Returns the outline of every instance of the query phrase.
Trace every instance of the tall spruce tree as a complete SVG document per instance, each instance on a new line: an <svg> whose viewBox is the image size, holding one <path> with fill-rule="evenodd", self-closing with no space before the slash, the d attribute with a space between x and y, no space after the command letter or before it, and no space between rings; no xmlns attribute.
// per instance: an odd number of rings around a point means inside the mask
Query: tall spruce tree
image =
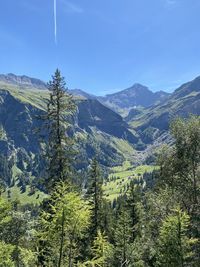
<svg viewBox="0 0 200 267"><path fill-rule="evenodd" d="M91 226L90 237L93 242L94 239L97 235L98 230L101 230L102 226L102 215L103 195L103 189L102 191L103 180L101 176L100 168L99 166L96 158L94 158L92 162L91 167L89 181L89 185L88 190L86 195L90 203L91 207Z"/></svg>
<svg viewBox="0 0 200 267"><path fill-rule="evenodd" d="M130 260L132 252L131 244L132 232L133 231L131 227L131 218L129 214L125 209L125 207L124 206L121 210L120 214L117 219L117 222L115 230L115 254L116 266L130 266Z"/></svg>
<svg viewBox="0 0 200 267"><path fill-rule="evenodd" d="M141 190L139 185L137 185L132 181L131 180L129 187L129 191L128 189L127 196L126 205L130 215L132 232L132 240L131 240L133 243L139 231L138 227L139 219L138 203L139 203L141 195Z"/></svg>
<svg viewBox="0 0 200 267"><path fill-rule="evenodd" d="M45 119L48 132L47 151L48 168L47 181L45 181L48 190L52 189L58 181L63 181L70 180L71 170L71 165L73 150L72 151L73 143L73 138L69 137L69 132L71 124L72 116L76 109L75 104L73 100L71 95L67 91L66 84L64 79L61 75L60 71L57 69L55 73L52 77L52 81L48 82L48 88L50 93L50 97L47 103L47 114L45 115Z"/></svg>

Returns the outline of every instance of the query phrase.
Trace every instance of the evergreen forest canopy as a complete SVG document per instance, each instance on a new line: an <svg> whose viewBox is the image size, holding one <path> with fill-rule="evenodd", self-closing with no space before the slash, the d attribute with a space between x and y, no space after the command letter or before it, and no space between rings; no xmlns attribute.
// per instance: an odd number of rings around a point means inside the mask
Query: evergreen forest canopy
<svg viewBox="0 0 200 267"><path fill-rule="evenodd" d="M111 199L104 193L112 187L119 187L125 177L117 178L101 163L107 161L98 156L102 148L97 148L84 173L76 167L81 165L80 150L74 128L76 121L77 103L66 88L65 81L57 69L48 85L48 92L43 111L37 113L33 140L38 139L38 155L33 164L29 166L24 159L21 152L17 154L18 167L21 164L21 170L25 169L40 170L40 175L35 175L36 179L32 178L29 195L34 194L37 189L38 202L32 203L21 202L17 199L12 199L10 189L15 181L11 174L9 155L5 156L4 152L0 152L0 178L1 182L0 201L0 267L40 267L44 266L51 267L123 267L200 267L200 116L196 115L177 117L171 121L170 128L171 142L167 145L160 146L152 156L155 167L148 171L133 177L129 173L132 167L128 166L128 177L124 185ZM144 143L137 145L141 146L155 133L153 128L146 131L138 124L141 137ZM22 192L26 191L26 173L22 171L19 176L19 180ZM5 140L5 130L3 126L0 130L0 139ZM150 125L155 122L150 119L143 122ZM20 169L12 167L17 173ZM139 114L138 121L133 123L141 122ZM177 91L174 98L181 92ZM148 117L145 112L143 118ZM155 115L152 111L151 118ZM30 143L30 150L33 150Z"/></svg>

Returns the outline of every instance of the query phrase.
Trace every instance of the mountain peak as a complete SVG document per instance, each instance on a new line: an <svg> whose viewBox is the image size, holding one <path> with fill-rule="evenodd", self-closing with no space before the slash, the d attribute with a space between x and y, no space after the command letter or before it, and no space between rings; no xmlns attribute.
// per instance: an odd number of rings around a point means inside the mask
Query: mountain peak
<svg viewBox="0 0 200 267"><path fill-rule="evenodd" d="M151 92L148 87L143 85L139 83L136 83L134 84L130 87L115 93L111 94L107 94L105 97L115 96L116 95L127 94L131 96L132 94L144 92Z"/></svg>
<svg viewBox="0 0 200 267"><path fill-rule="evenodd" d="M139 88L148 88L148 87L139 83L134 83L130 88L136 89Z"/></svg>
<svg viewBox="0 0 200 267"><path fill-rule="evenodd" d="M148 87L143 85L139 83L135 83L130 87L121 91L111 94L106 95L106 96L101 98L100 101L111 108L117 111L121 109L127 109L129 110L134 107L139 107L139 106L143 107L147 107L152 105L160 101L163 101L168 95L169 94L163 92L155 93L151 91Z"/></svg>

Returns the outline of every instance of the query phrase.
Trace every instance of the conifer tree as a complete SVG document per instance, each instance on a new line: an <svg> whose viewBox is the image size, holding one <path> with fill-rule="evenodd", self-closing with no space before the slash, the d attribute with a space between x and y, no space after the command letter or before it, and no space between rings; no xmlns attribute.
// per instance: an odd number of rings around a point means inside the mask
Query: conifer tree
<svg viewBox="0 0 200 267"><path fill-rule="evenodd" d="M91 225L90 236L91 240L95 240L94 239L97 235L98 230L101 230L102 226L102 215L103 195L102 187L103 181L101 175L100 169L96 158L94 158L91 164L91 167L89 181L89 185L88 190L86 196L88 199L91 206Z"/></svg>
<svg viewBox="0 0 200 267"><path fill-rule="evenodd" d="M132 232L132 240L130 241L134 242L138 232L139 214L138 208L138 204L140 200L140 186L135 184L133 181L131 181L129 187L129 191L128 189L127 196L126 205L128 209L130 215Z"/></svg>
<svg viewBox="0 0 200 267"><path fill-rule="evenodd" d="M133 228L132 230L131 225L131 219L129 214L125 209L124 207L123 207L118 218L117 219L117 223L115 231L115 257L117 261L116 267L117 266L129 266L130 262L131 254L132 254L131 249L131 241Z"/></svg>
<svg viewBox="0 0 200 267"><path fill-rule="evenodd" d="M49 211L43 211L41 218L41 231L39 235L40 240L43 240L46 245L43 249L44 249L44 258L41 266L59 266L57 267L66 266L70 267L74 266L74 263L79 254L78 240L82 237L84 232L88 229L90 221L90 211L88 205L85 200L80 197L78 193L74 192L71 189L70 192L67 184L63 182L60 182L52 193L50 198L52 199ZM48 244L48 252L45 251Z"/></svg>
<svg viewBox="0 0 200 267"><path fill-rule="evenodd" d="M70 137L69 132L71 124L72 116L76 110L74 102L71 95L67 93L64 77L62 77L60 71L57 69L55 73L52 77L52 81L48 82L48 88L50 93L50 97L47 103L47 113L44 117L47 130L48 139L47 142L47 151L48 169L46 185L49 191L53 188L58 181L70 181L72 161L73 149L73 138Z"/></svg>
<svg viewBox="0 0 200 267"><path fill-rule="evenodd" d="M48 193L54 192L54 188L61 183L66 183L70 184L72 180L72 161L74 152L73 147L74 144L73 139L70 135L70 130L71 126L72 118L76 109L75 104L73 100L71 95L67 93L67 90L65 82L64 77L62 77L60 71L57 69L55 73L52 77L52 81L48 82L48 87L50 95L47 103L47 107L46 114L41 116L44 121L44 131L47 135L46 139L43 140L46 141L46 158L48 167L45 182L45 187ZM48 247L48 240L40 239L39 249L40 253L39 254L38 261L44 266L46 259L50 253ZM53 220L54 213L51 207L57 203L58 203L56 199L50 198L43 202L43 212L49 212L49 223ZM61 267L62 256L63 252L63 236L61 236L60 250L59 263ZM61 221L64 222L65 220L65 215L63 211Z"/></svg>
<svg viewBox="0 0 200 267"><path fill-rule="evenodd" d="M181 267L188 266L188 261L191 265L192 261L191 259L193 255L192 251L192 247L197 241L197 240L190 238L187 232L188 230L190 218L186 213L181 211L178 207L174 212L174 214L170 215L164 220L160 230L159 239L159 246L158 259L157 266L168 267Z"/></svg>
<svg viewBox="0 0 200 267"><path fill-rule="evenodd" d="M93 258L83 263L78 263L78 267L112 267L113 250L113 246L108 242L107 237L98 230L97 235L97 236L94 241L92 247L92 252Z"/></svg>

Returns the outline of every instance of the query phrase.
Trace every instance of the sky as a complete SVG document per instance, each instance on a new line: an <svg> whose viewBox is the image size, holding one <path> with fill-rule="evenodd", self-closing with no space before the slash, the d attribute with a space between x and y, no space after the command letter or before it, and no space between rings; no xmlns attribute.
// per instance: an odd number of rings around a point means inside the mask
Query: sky
<svg viewBox="0 0 200 267"><path fill-rule="evenodd" d="M144 84L154 91L163 90L170 92L183 83L193 79L200 75L200 0L57 0L57 37L55 42L54 13L54 0L0 0L0 73L14 73L18 75L26 75L48 81L57 67L61 70L69 88L78 88L97 95L102 95L127 88L136 83Z"/></svg>

